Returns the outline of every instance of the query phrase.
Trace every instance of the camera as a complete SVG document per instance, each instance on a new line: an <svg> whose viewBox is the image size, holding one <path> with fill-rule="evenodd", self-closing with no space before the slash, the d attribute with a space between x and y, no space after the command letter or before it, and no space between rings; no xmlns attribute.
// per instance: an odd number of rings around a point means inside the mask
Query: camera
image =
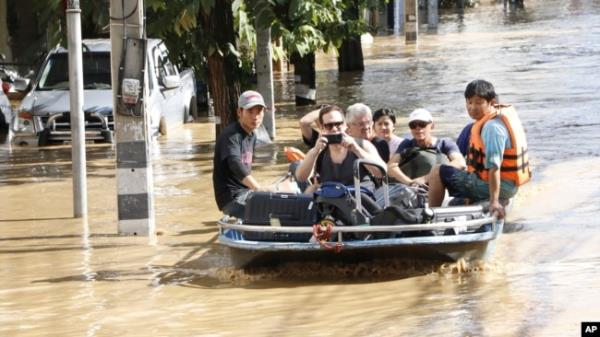
<svg viewBox="0 0 600 337"><path fill-rule="evenodd" d="M328 139L328 144L340 144L342 141L343 137L342 133L338 133L336 134L328 134L323 136Z"/></svg>

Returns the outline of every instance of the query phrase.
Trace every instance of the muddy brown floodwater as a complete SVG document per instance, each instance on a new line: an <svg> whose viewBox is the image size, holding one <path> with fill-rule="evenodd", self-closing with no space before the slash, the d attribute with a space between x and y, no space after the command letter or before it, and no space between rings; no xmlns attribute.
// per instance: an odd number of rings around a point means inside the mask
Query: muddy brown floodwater
<svg viewBox="0 0 600 337"><path fill-rule="evenodd" d="M373 44L365 46L365 73L337 74L334 57L319 55L317 76L319 101L348 105L361 100L374 108L391 107L400 113L397 134L407 135L406 117L413 108L424 107L435 113L437 135L455 137L468 119L464 109L463 89L471 79L484 78L494 82L502 102L513 103L519 111L528 135L534 179L520 191L491 261L476 264L440 262L393 258L357 263L311 262L235 269L228 251L217 245L217 212L211 185L214 127L207 123L189 124L153 144L156 218L158 235L151 245L147 237L122 237L117 235L114 147L90 144L87 151L89 221L72 219L70 150L68 146L41 148L0 147L0 336L516 336L579 336L581 321L600 321L600 110L600 2L591 0L527 0L523 9L502 6L502 2L481 1L481 6L460 12L442 10L438 34L422 33L418 46L405 46L402 36L376 37ZM275 180L288 166L280 150L287 145L300 146L297 118L308 110L293 107L293 77L285 74L276 79L278 141L259 150L254 172L263 183Z"/></svg>

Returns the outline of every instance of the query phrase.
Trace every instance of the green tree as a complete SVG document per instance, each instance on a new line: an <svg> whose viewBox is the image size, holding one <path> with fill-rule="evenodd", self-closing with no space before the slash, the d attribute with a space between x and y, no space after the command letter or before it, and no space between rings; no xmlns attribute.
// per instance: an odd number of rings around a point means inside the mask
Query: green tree
<svg viewBox="0 0 600 337"><path fill-rule="evenodd" d="M182 0L176 1L156 0L149 0L147 4L148 12L148 32L165 40L171 52L178 56L179 63L193 66L199 75L206 79L213 101L216 116L221 120L217 130L217 135L230 121L235 120L235 113L237 106L237 99L241 92L241 78L244 78L241 57L237 47L238 36L234 24L234 7L239 7L239 1L227 0Z"/></svg>
<svg viewBox="0 0 600 337"><path fill-rule="evenodd" d="M249 16L253 18L259 28L271 28L272 37L276 39L281 38L283 51L294 65L294 73L297 80L296 87L296 105L302 105L313 104L317 102L314 95L316 91L315 70L315 52L322 49L327 50L338 47L337 32L341 31L342 21L341 10L335 0L315 0L311 1L291 0L277 0L273 1L261 0L248 0Z"/></svg>

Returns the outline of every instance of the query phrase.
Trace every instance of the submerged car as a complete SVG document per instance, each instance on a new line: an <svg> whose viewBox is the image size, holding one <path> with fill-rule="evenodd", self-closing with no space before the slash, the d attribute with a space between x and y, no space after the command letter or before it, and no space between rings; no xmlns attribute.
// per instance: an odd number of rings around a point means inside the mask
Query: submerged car
<svg viewBox="0 0 600 337"><path fill-rule="evenodd" d="M0 80L0 132L8 131L9 124L12 118L12 111L9 99L7 97L2 88L2 80Z"/></svg>
<svg viewBox="0 0 600 337"><path fill-rule="evenodd" d="M48 54L39 71L30 93L24 98L12 124L12 143L19 145L47 145L71 140L70 101L69 85L68 50L62 47L57 47ZM196 86L192 69L179 72L176 66L169 61L167 48L160 39L148 39L146 45L146 72L148 84L148 92L146 99L146 112L150 117L150 134L165 133L167 128L186 122L190 113L196 107ZM111 44L109 39L83 40L83 72L85 132L85 141L104 142L113 142L114 125L113 106L113 93L111 83Z"/></svg>

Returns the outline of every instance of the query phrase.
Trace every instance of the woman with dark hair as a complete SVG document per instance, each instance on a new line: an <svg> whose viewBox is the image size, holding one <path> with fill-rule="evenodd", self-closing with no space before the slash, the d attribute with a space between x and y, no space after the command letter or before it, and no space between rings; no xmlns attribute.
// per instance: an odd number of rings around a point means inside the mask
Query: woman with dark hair
<svg viewBox="0 0 600 337"><path fill-rule="evenodd" d="M373 117L374 127L374 131L376 135L382 138L387 142L389 149L390 156L394 154L400 144L404 139L395 135L394 132L395 128L396 118L394 110L386 108L382 108L375 111Z"/></svg>

